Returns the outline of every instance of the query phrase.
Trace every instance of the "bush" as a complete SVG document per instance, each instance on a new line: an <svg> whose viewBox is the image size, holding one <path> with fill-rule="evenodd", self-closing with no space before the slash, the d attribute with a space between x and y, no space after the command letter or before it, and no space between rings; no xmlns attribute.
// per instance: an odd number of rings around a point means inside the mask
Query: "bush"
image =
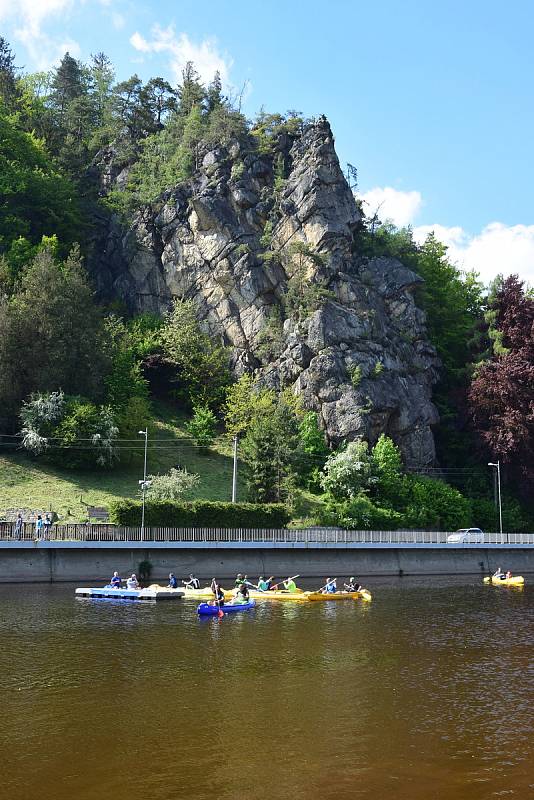
<svg viewBox="0 0 534 800"><path fill-rule="evenodd" d="M168 474L160 475L148 475L147 478L149 485L146 491L146 499L152 501L173 501L182 500L200 483L200 476L194 473L190 473L185 469L175 468L171 468Z"/></svg>
<svg viewBox="0 0 534 800"><path fill-rule="evenodd" d="M401 528L404 522L402 514L389 508L385 508L375 505L366 495L361 495L349 501L335 506L330 515L332 522L342 528L358 530L395 530Z"/></svg>
<svg viewBox="0 0 534 800"><path fill-rule="evenodd" d="M407 476L405 480L409 494L409 498L405 512L406 520L408 527L421 528L431 528L446 531L453 531L468 524L471 514L470 501L456 489L443 481L419 476Z"/></svg>
<svg viewBox="0 0 534 800"><path fill-rule="evenodd" d="M192 418L186 425L186 429L197 445L203 448L209 447L212 443L215 437L217 420L213 412L207 406L196 406L194 409L194 414Z"/></svg>
<svg viewBox="0 0 534 800"><path fill-rule="evenodd" d="M282 504L229 503L204 501L186 502L157 502L147 501L145 507L145 522L147 526L167 527L270 528L284 528L290 520L289 510ZM141 519L141 502L122 498L112 503L110 507L110 520L117 524L127 526L139 526Z"/></svg>

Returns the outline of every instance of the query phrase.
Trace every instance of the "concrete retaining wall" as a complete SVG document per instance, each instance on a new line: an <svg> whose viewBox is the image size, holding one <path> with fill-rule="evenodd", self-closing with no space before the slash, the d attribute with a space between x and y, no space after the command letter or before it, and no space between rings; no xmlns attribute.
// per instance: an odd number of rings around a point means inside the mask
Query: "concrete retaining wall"
<svg viewBox="0 0 534 800"><path fill-rule="evenodd" d="M242 571L252 576L295 574L312 577L330 575L349 576L397 575L466 574L487 573L501 566L518 574L534 572L534 548L498 546L487 547L481 546L426 546L408 547L388 546L309 548L216 547L189 548L171 546L143 547L138 544L109 544L57 546L53 543L39 546L15 542L0 548L0 583L15 582L95 581L100 583L108 578L116 568L122 575L137 570L140 561L147 560L152 563L152 580L163 580L171 570L181 577L193 572L204 578L229 578Z"/></svg>

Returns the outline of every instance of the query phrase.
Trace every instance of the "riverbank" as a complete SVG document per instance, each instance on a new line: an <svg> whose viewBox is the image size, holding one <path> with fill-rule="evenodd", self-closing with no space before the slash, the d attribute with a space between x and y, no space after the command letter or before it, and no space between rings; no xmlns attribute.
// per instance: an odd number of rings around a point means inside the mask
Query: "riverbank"
<svg viewBox="0 0 534 800"><path fill-rule="evenodd" d="M0 542L0 583L84 581L101 581L108 578L115 569L124 574L139 570L139 562L148 561L152 565L151 580L164 580L171 571L182 577L192 572L207 580L215 575L222 580L234 577L237 572L245 572L251 575L269 574L280 575L297 573L305 577L322 577L329 574L340 575L374 576L480 574L484 576L502 565L516 574L534 573L534 547L519 545L422 545L315 543L309 546L267 545L263 543L256 546L221 542L214 543L138 542L11 542Z"/></svg>

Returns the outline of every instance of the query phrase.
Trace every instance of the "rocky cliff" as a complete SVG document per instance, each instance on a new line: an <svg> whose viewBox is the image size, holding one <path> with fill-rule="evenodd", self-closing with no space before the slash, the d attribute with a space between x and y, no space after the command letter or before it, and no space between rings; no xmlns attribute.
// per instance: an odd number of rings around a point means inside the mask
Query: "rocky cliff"
<svg viewBox="0 0 534 800"><path fill-rule="evenodd" d="M140 211L127 231L114 219L106 222L91 265L101 292L122 296L133 310L166 310L174 296L194 300L202 325L232 348L234 371L254 370L263 384L275 387L293 387L302 397L306 407L316 410L331 442L363 436L372 442L384 431L400 445L408 466L422 467L435 461L432 427L438 415L431 401L431 389L436 377L437 359L426 338L424 313L414 303L413 290L421 279L395 259L362 257L358 252L358 234L362 215L340 168L329 123L323 117L294 136L281 135L272 154L239 143L201 152L194 178L168 191L156 202ZM102 177L108 183L124 180L107 166Z"/></svg>

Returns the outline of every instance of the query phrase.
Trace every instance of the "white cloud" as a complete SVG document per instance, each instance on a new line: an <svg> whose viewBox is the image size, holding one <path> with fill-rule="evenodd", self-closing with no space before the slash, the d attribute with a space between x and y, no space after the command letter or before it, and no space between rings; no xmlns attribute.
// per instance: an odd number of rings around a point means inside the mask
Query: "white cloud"
<svg viewBox="0 0 534 800"><path fill-rule="evenodd" d="M449 259L465 272L473 270L479 274L482 281L487 284L499 274L518 274L529 286L534 286L534 225L506 225L500 222L492 222L484 227L479 233L472 234L460 226L445 226L438 223L431 225L421 225L413 227L414 239L421 244L432 231L436 237L447 246ZM364 203L364 210L367 217L372 217L375 212L382 221L389 219L399 227L412 225L423 204L421 194L417 191L404 192L388 187L376 187L358 196Z"/></svg>
<svg viewBox="0 0 534 800"><path fill-rule="evenodd" d="M473 270L479 273L483 281L487 283L500 273L505 275L516 274L530 285L534 286L534 225L525 225L521 224L509 226L499 222L492 222L483 228L481 232L475 235L469 235L460 227L447 227L440 225L427 225L414 228L414 238L421 243L433 229L438 239L448 246L448 256L462 269L466 271Z"/></svg>
<svg viewBox="0 0 534 800"><path fill-rule="evenodd" d="M58 61L67 49L74 56L78 56L80 52L79 44L69 37L63 38L51 38L43 29L43 25L48 18L66 14L74 5L73 0L0 0L0 23L13 22L15 26L14 31L14 38L25 46L32 65L40 69L46 69Z"/></svg>
<svg viewBox="0 0 534 800"><path fill-rule="evenodd" d="M382 221L391 220L397 227L403 227L413 222L422 204L422 198L419 191L402 191L389 187L376 187L358 196L364 203L364 211L367 217L373 217L375 212Z"/></svg>
<svg viewBox="0 0 534 800"><path fill-rule="evenodd" d="M216 40L212 38L205 39L198 44L190 40L186 33L176 34L173 24L164 29L157 25L153 27L150 39L144 38L139 32L135 32L130 38L131 45L138 51L144 53L170 53L170 66L176 83L180 80L182 69L188 61L192 61L202 81L208 82L212 79L215 72L219 71L224 84L229 86L229 73L233 62L230 58L221 54L218 49Z"/></svg>

